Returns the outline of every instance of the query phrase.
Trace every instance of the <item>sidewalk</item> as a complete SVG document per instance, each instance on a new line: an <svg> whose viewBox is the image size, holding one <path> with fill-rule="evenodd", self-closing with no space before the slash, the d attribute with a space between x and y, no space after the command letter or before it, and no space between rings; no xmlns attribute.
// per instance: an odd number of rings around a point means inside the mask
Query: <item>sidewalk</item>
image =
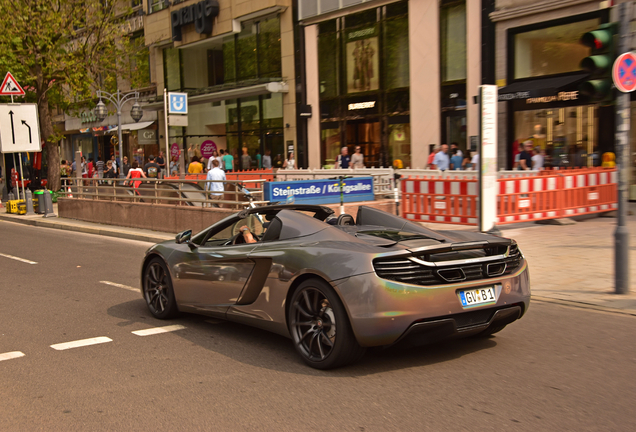
<svg viewBox="0 0 636 432"><path fill-rule="evenodd" d="M533 300L555 302L569 305L629 314L636 316L636 203L629 203L629 209L632 214L626 218L630 235L630 293L626 295L614 295L614 235L617 219L609 217L594 217L569 225L540 225L532 223L505 225L501 227L503 236L515 239L529 262ZM175 234L105 225L61 218L45 218L41 215L30 216L7 214L3 206L0 210L0 220L38 226L156 243L173 238ZM422 224L430 228L444 230L475 230L475 227L437 224ZM54 209L57 215L57 204Z"/></svg>

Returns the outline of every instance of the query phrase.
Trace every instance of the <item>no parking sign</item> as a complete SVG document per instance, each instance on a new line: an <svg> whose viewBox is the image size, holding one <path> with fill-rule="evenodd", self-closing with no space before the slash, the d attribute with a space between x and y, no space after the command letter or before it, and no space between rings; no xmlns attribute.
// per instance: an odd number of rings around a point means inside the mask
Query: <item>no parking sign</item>
<svg viewBox="0 0 636 432"><path fill-rule="evenodd" d="M612 73L613 81L617 89L623 92L633 92L636 88L636 56L631 52L626 52L617 57L616 61L614 63Z"/></svg>

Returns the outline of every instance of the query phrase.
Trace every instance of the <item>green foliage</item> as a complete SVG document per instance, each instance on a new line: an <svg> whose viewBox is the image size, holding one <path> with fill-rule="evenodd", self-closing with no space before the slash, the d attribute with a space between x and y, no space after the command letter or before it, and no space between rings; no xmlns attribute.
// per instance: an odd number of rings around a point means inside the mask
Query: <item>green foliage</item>
<svg viewBox="0 0 636 432"><path fill-rule="evenodd" d="M10 71L27 92L26 101L49 104L49 112L53 112L56 106L67 112L94 97L95 89L114 90L117 86L117 76L127 77L128 64L119 60L127 57L130 46L127 36L115 16L121 16L125 11L116 8L114 1L92 0L2 0L0 4L0 46L0 74ZM40 118L42 131L47 141L54 142L62 136L54 130L50 118Z"/></svg>

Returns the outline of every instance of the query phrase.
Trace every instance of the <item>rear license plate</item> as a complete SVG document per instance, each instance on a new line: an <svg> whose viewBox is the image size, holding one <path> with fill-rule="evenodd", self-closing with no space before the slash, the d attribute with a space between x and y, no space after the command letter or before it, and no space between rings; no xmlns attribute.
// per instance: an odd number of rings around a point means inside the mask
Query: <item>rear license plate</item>
<svg viewBox="0 0 636 432"><path fill-rule="evenodd" d="M497 303L497 295L500 290L498 290L496 284L495 286L485 287L474 289L459 291L459 298L464 308L482 305L493 304Z"/></svg>

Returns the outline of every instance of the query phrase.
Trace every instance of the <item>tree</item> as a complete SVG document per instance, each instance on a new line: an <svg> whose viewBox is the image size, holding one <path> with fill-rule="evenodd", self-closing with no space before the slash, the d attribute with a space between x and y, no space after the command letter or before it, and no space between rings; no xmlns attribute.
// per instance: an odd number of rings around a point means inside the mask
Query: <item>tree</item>
<svg viewBox="0 0 636 432"><path fill-rule="evenodd" d="M0 71L10 71L27 92L24 102L37 103L42 138L46 144L46 154L49 188L56 191L60 186L59 140L63 137L62 131L56 130L52 114L59 109L67 113L86 105L93 106L95 90L99 88L108 91L115 91L117 87L117 77L127 77L129 73L129 63L120 59L130 59L136 44L131 44L120 22L130 10L117 5L115 0L1 0L0 8Z"/></svg>

